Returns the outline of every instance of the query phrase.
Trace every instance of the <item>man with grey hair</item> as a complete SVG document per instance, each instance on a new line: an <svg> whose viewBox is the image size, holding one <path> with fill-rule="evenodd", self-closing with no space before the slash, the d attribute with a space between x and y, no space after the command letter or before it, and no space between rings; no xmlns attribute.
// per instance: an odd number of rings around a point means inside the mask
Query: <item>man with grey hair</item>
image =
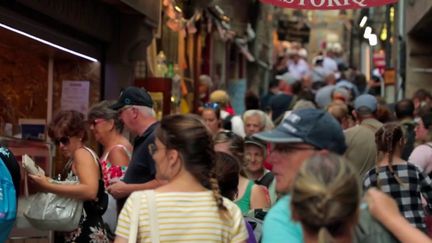
<svg viewBox="0 0 432 243"><path fill-rule="evenodd" d="M260 110L253 109L251 110L247 110L243 115L244 130L246 135L246 136L250 136L254 134L265 130L269 130L273 128L271 121L264 112Z"/></svg>
<svg viewBox="0 0 432 243"><path fill-rule="evenodd" d="M153 108L153 102L151 97L144 88L128 87L121 94L119 100L110 107L118 111L120 119L124 122L125 127L132 133L138 135L135 139L132 157L123 180L114 183L108 187L108 192L116 198L121 205L128 196L134 191L152 189L156 188L162 183L155 179L156 171L155 166L155 162L148 148L150 144L154 144L155 138L154 133L158 123Z"/></svg>
<svg viewBox="0 0 432 243"><path fill-rule="evenodd" d="M377 100L373 95L365 94L356 98L354 102L354 107L353 116L357 119L358 125L354 127L350 128L345 131L345 140L348 147L344 155L351 163L361 177L362 178L367 171L375 166L377 154L377 147L375 143L375 133L383 124L376 119L377 104Z"/></svg>

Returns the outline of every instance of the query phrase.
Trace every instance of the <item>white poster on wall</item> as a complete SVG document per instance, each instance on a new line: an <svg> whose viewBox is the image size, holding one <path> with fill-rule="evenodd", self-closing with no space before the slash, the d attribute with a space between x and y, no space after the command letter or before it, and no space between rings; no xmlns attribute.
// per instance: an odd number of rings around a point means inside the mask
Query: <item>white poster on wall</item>
<svg viewBox="0 0 432 243"><path fill-rule="evenodd" d="M89 101L90 85L89 81L63 81L62 83L61 106L61 110L75 110L80 112L86 115L88 110L89 105Z"/></svg>

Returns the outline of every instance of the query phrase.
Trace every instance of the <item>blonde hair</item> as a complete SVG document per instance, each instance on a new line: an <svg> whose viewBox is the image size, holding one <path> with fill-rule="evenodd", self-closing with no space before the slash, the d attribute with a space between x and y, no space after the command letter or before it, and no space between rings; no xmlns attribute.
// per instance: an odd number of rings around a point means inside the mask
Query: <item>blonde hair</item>
<svg viewBox="0 0 432 243"><path fill-rule="evenodd" d="M361 190L358 178L354 171L343 157L332 153L316 154L304 163L300 169L294 182L292 190L292 198L291 202L294 218L301 222L306 232L318 235L318 242L332 242L335 237L345 234L351 229L350 226L357 221L359 204L361 196L360 194Z"/></svg>
<svg viewBox="0 0 432 243"><path fill-rule="evenodd" d="M333 102L327 107L327 111L341 124L342 124L343 120L347 118L348 118L348 109L347 105L341 102Z"/></svg>

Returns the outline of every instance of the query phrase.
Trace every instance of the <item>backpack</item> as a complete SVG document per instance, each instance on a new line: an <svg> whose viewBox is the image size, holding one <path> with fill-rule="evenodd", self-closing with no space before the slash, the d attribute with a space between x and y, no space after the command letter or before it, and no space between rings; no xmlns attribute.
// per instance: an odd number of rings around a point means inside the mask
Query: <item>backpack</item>
<svg viewBox="0 0 432 243"><path fill-rule="evenodd" d="M257 242L261 242L262 235L263 231L263 220L257 218L245 216L244 218L246 221L252 227L253 233Z"/></svg>
<svg viewBox="0 0 432 243"><path fill-rule="evenodd" d="M0 242L5 242L8 236L14 225L16 219L17 211L16 191L13 182L12 177L10 173L3 160L0 157L0 230ZM10 156L9 154L6 156Z"/></svg>

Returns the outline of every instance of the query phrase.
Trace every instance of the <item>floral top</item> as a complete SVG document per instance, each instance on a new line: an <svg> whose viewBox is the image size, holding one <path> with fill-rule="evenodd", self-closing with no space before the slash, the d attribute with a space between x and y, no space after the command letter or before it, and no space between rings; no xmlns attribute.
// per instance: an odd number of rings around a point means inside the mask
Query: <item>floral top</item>
<svg viewBox="0 0 432 243"><path fill-rule="evenodd" d="M103 179L106 188L110 185L110 181L113 179L119 179L123 178L127 168L127 166L122 166L114 165L109 161L108 160L109 154L114 148L119 147L123 149L126 153L128 155L129 161L131 157L131 154L124 145L119 144L114 146L113 146L105 155L101 157L100 162L102 167Z"/></svg>

